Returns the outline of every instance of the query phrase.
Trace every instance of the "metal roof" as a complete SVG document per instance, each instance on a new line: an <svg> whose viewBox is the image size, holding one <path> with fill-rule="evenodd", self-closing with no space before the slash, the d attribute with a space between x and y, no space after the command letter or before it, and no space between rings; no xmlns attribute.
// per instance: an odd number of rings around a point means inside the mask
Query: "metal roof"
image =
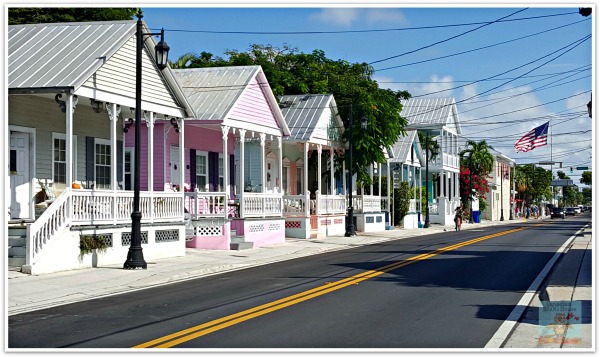
<svg viewBox="0 0 600 357"><path fill-rule="evenodd" d="M411 148L416 141L418 143L417 130L408 130L406 136L400 136L396 142L392 147L392 161L405 162L410 161L410 156ZM417 145L414 159L418 162L421 158L421 152L420 147L421 146Z"/></svg>
<svg viewBox="0 0 600 357"><path fill-rule="evenodd" d="M403 106L401 116L407 119L409 123L408 128L435 129L448 125L449 118L453 118L456 126L457 133L461 133L457 115L455 102L454 98L435 98L431 99L421 98L412 98L401 102Z"/></svg>
<svg viewBox="0 0 600 357"><path fill-rule="evenodd" d="M260 66L233 66L229 67L217 67L182 69L173 69L172 71L188 101L194 110L197 119L206 120L222 120L240 97L251 80L260 70Z"/></svg>
<svg viewBox="0 0 600 357"><path fill-rule="evenodd" d="M48 88L77 89L91 76L136 32L136 20L124 21L89 22L81 23L57 23L14 25L8 26L8 89L39 89Z"/></svg>
<svg viewBox="0 0 600 357"><path fill-rule="evenodd" d="M334 99L332 94L307 94L303 95L285 95L280 98L280 107L285 120L290 130L290 135L286 140L306 142L312 139L319 122L326 110L330 109L335 117L340 132L343 132L343 124L340 119Z"/></svg>

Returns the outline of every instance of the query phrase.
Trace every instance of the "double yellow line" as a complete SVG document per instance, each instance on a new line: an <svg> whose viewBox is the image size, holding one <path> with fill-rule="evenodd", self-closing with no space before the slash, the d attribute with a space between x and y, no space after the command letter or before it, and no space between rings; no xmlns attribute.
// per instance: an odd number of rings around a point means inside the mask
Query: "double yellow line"
<svg viewBox="0 0 600 357"><path fill-rule="evenodd" d="M242 322L248 320L252 319L319 296L333 292L351 285L355 285L361 282L388 272L431 257L466 246L489 239L520 231L529 227L522 227L484 236L434 250L430 252L411 257L407 259L385 266L376 270L370 270L335 282L327 283L325 285L315 288L281 299L249 309L199 325L141 344L135 346L132 348L169 348L186 342Z"/></svg>

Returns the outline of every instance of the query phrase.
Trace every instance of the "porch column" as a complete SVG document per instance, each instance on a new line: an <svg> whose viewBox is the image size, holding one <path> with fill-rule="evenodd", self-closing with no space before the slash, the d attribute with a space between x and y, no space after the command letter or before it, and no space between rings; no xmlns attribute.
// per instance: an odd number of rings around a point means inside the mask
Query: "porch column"
<svg viewBox="0 0 600 357"><path fill-rule="evenodd" d="M265 164L265 146L266 134L264 133L260 133L259 135L260 139L261 151L261 182L263 197L266 190L266 185Z"/></svg>
<svg viewBox="0 0 600 357"><path fill-rule="evenodd" d="M113 223L116 224L116 214L117 210L116 197L118 184L117 179L117 164L118 160L117 155L117 137L116 130L118 118L121 108L117 109L117 103L110 103L110 110L108 110L108 113L110 124L111 157L111 189L113 192L113 196L111 202Z"/></svg>
<svg viewBox="0 0 600 357"><path fill-rule="evenodd" d="M335 181L334 182L335 171L334 162L334 158L333 153L334 155L333 147L331 146L329 151L330 155L330 195L334 195Z"/></svg>
<svg viewBox="0 0 600 357"><path fill-rule="evenodd" d="M390 167L390 162L388 159L387 164L387 198L388 196L387 211L390 212L391 210L391 186L390 188L391 182L391 178L390 178L392 175ZM390 225L393 226L393 224Z"/></svg>
<svg viewBox="0 0 600 357"><path fill-rule="evenodd" d="M222 126L223 152L223 188L221 188L225 191L224 206L224 217L226 220L228 216L229 192L230 192L229 187L229 177L228 142L229 126Z"/></svg>
<svg viewBox="0 0 600 357"><path fill-rule="evenodd" d="M319 213L320 208L319 201L319 197L321 193L322 187L321 177L322 173L322 146L318 144L317 149L317 155L318 153L317 160L317 180L318 184L317 185L318 188L315 194L316 199L315 204L317 216Z"/></svg>
<svg viewBox="0 0 600 357"><path fill-rule="evenodd" d="M346 181L347 181L346 177L347 177L346 171L345 160L343 160L342 163L342 173L343 179L342 177L343 194L346 195L347 195Z"/></svg>
<svg viewBox="0 0 600 357"><path fill-rule="evenodd" d="M379 197L381 197L381 185L382 181L381 176L381 163L378 163L378 170L379 192Z"/></svg>
<svg viewBox="0 0 600 357"><path fill-rule="evenodd" d="M308 142L304 142L304 161L303 174L304 178L303 179L304 185L303 183L304 194L306 197L306 213L309 218L310 216L310 193L308 189L308 154L309 148L310 146ZM298 193L301 194L303 193Z"/></svg>
<svg viewBox="0 0 600 357"><path fill-rule="evenodd" d="M279 192L281 196L282 198L284 193L283 190L283 164L282 159L283 161L282 142L282 137L278 135L277 139L278 145L278 166L279 188ZM281 217L283 217L283 199L281 199L280 202L280 209ZM289 174L289 169L288 171L288 176Z"/></svg>
<svg viewBox="0 0 600 357"><path fill-rule="evenodd" d="M244 203L245 181L245 174L244 170L245 160L245 137L246 129L239 129L240 143L240 160L239 158L240 166L240 175L239 180L241 188L240 193L240 199L239 204L240 204L239 208L240 218L244 218Z"/></svg>
<svg viewBox="0 0 600 357"><path fill-rule="evenodd" d="M153 203L154 201L154 136L154 125L155 121L154 112L150 112L148 118L143 111L142 114L144 116L148 130L148 172L147 179L148 185L147 189L150 193L150 201ZM154 221L154 215L155 213L154 204L151 204L150 207L150 217L151 221Z"/></svg>
<svg viewBox="0 0 600 357"><path fill-rule="evenodd" d="M186 202L185 201L185 175L186 171L185 158L185 141L184 143L185 131L184 122L183 118L178 119L179 133L179 160L181 169L179 174L180 184L180 190L182 197L182 203ZM150 204L154 205L154 201ZM182 219L183 217L183 211L182 213Z"/></svg>
<svg viewBox="0 0 600 357"><path fill-rule="evenodd" d="M67 94L66 103L66 148L66 185L65 189L67 192L72 190L73 174L73 126L74 98L73 94ZM67 217L72 217L72 204L67 206Z"/></svg>

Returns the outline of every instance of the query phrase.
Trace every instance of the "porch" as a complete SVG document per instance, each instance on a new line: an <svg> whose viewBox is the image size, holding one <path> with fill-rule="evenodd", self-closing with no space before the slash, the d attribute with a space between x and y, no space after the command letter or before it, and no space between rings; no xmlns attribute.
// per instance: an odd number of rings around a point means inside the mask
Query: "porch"
<svg viewBox="0 0 600 357"><path fill-rule="evenodd" d="M27 226L25 263L22 267L23 273L40 274L90 267L105 264L117 264L125 261L131 240L131 213L133 209L133 191L111 190L67 189L55 200L47 208L35 221ZM183 195L179 193L159 192L140 192L140 210L142 214L142 241L145 258L153 259L185 255L185 232L183 216ZM79 238L84 235L91 235L104 240L109 246L105 253L94 254L94 260L82 254L79 247Z"/></svg>

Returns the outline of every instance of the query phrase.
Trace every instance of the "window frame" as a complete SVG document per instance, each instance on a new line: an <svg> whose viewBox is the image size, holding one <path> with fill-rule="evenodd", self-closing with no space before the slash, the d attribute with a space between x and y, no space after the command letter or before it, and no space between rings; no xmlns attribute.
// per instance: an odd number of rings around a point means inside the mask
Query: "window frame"
<svg viewBox="0 0 600 357"><path fill-rule="evenodd" d="M192 189L201 192L210 192L209 181L209 168L208 151L196 150L196 187ZM205 174L201 175L199 169L200 160L199 159L200 156L204 157ZM199 183L200 182L198 179L199 176L204 176L205 181L204 188L200 190Z"/></svg>
<svg viewBox="0 0 600 357"><path fill-rule="evenodd" d="M99 138L94 138L94 188L101 190L110 190L112 183L112 171L111 167L115 158L113 159L111 155L111 141L107 139ZM108 147L108 153L104 156L109 158L111 162L107 165L105 164L99 165L97 159L97 145L102 145ZM109 171L109 175L108 176L109 180L108 184L100 184L98 178L98 174L97 170L99 166L104 167L108 167Z"/></svg>
<svg viewBox="0 0 600 357"><path fill-rule="evenodd" d="M52 132L52 136L51 143L52 150L51 154L52 158L51 170L52 174L52 180L54 183L58 183L62 184L63 182L58 182L55 178L55 162L56 164L55 155L55 151L56 149L55 144L55 140L65 140L65 154L66 152L66 134L58 132ZM73 179L77 181L77 135L73 135L72 145L73 151L72 162L73 160ZM64 164L65 166L65 182L66 180L66 156L65 158ZM65 185L68 183L64 182Z"/></svg>

